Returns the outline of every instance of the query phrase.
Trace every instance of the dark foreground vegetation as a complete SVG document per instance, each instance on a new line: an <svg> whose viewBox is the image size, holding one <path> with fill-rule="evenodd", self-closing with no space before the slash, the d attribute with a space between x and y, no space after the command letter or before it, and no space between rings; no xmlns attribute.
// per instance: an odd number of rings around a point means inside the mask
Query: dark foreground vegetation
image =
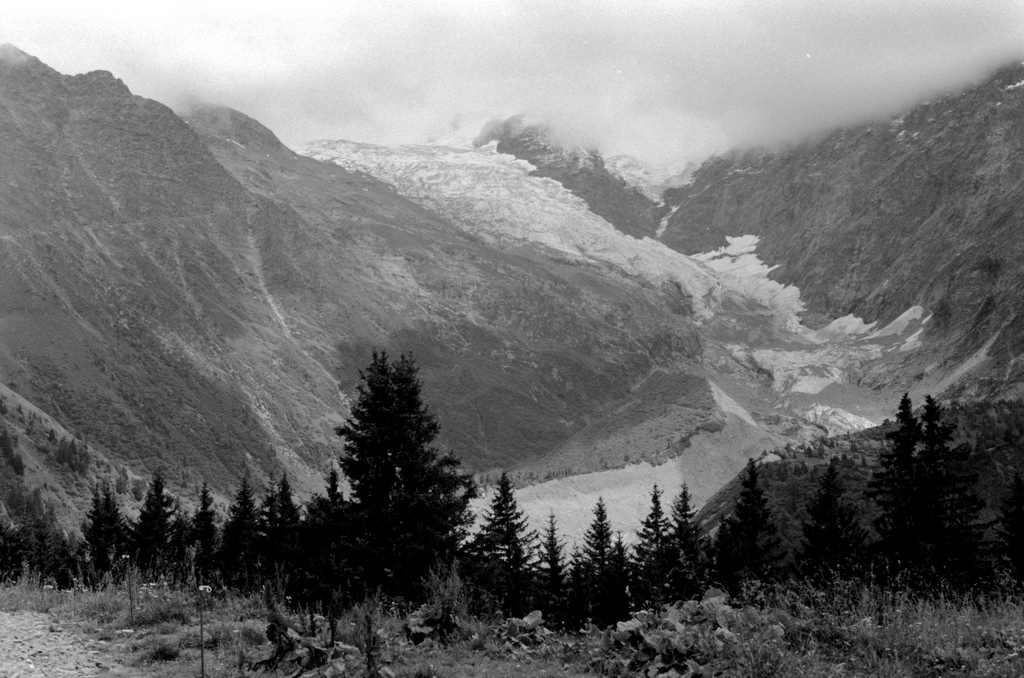
<svg viewBox="0 0 1024 678"><path fill-rule="evenodd" d="M286 656L293 675L332 665L374 671L400 660L384 652L428 640L436 645L611 674L641 672L647 675L781 675L798 660L809 676L841 663L857 674L876 675L885 666L898 675L1016 675L1021 669L1015 651L1024 645L1024 620L1018 602L1024 573L1024 479L1017 472L997 511L988 510L976 493L977 473L970 465L970 445L953 445L955 428L931 397L917 415L905 396L861 496L850 497L842 471L853 462L836 456L816 469L814 491L803 499L799 537L780 529L761 477L766 466L748 462L735 501L721 508L713 540L698 524L686 487L669 502L655 486L648 515L630 542L612 531L603 501L598 501L584 541L567 552L553 515L539 535L528 527L507 475L501 476L479 530L472 534L469 503L478 490L456 459L433 448L438 423L423 403L413 360L376 354L362 377L350 420L337 431L346 445L340 464L349 487L332 471L323 494L298 505L284 476L260 496L244 478L225 518L217 516L205 485L194 514L181 510L157 473L150 481L137 520L127 520L111 487L97 487L79 538L69 538L43 515L0 529L0 577L30 590L32 582L85 596L127 596L132 627L156 604L181 625L190 624L200 604L213 614L239 601L299 620L267 632L277 649L240 667L276 669ZM363 629L362 646L338 639L354 625ZM161 604L139 598L146 591L161 591ZM106 616L125 624L121 607Z"/></svg>

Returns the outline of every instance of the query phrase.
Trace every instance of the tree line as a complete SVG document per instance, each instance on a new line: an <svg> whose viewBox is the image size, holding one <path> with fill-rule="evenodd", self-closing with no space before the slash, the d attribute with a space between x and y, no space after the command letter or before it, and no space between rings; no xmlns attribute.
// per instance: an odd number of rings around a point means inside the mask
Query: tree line
<svg viewBox="0 0 1024 678"><path fill-rule="evenodd" d="M982 502L972 492L976 478L965 464L969 448L952 446L954 428L942 420L943 409L929 396L919 417L906 395L900 403L896 425L869 488L877 513L868 521L846 495L835 458L828 466L808 502L801 542L795 553L786 553L753 460L743 470L739 495L712 536L701 530L686 486L669 502L658 487L652 488L649 510L630 543L612 529L606 506L600 499L581 543L568 550L553 514L539 533L529 526L507 474L502 474L477 532L468 506L479 490L455 457L434 447L439 422L422 401L416 364L405 354L397 360L376 352L369 367L361 373L357 396L347 423L336 430L345 443L339 469L327 477L325 490L303 504L296 503L287 476L281 475L261 496L244 477L223 520L215 513L211 491L204 483L195 512L181 510L158 472L150 479L137 520L127 519L110 485L97 486L77 542L70 541L42 518L31 524L0 528L0 577L17 577L26 566L59 585L97 586L135 572L188 587L203 584L247 592L267 587L294 606L329 611L377 594L414 603L425 598L424 582L436 568L455 569L468 585L476 611L518 616L540 608L551 623L575 630L589 622L605 626L626 618L630 611L696 597L712 584L739 593L752 583L784 582L795 577L824 584L835 578L862 578L887 585L931 589L990 585L997 572L1008 572L1018 581L1024 580L1024 479L1017 473L995 525L981 521Z"/></svg>

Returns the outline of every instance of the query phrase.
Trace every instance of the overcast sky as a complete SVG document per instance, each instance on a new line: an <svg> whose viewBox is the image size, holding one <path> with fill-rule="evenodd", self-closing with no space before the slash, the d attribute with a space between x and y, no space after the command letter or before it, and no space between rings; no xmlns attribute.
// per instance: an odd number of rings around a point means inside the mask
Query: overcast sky
<svg viewBox="0 0 1024 678"><path fill-rule="evenodd" d="M339 0L329 12L305 2L253 3L161 3L162 9L130 13L103 8L101 3L10 2L19 7L0 9L0 42L10 42L66 74L109 69L135 92L179 108L193 99L225 104L261 120L293 148L315 138L340 138L379 143L419 143L447 133L457 125L479 125L491 117L527 112L550 121L567 140L596 146L607 154L627 153L655 161L695 159L733 145L797 139L868 117L894 113L921 99L964 86L1010 60L1024 58L1024 3L1019 0L607 0L600 2L445 0Z"/></svg>

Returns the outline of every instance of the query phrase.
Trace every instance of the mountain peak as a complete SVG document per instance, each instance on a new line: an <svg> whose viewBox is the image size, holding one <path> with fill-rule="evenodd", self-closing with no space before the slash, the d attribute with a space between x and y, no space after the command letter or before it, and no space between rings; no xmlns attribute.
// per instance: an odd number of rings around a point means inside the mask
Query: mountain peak
<svg viewBox="0 0 1024 678"><path fill-rule="evenodd" d="M278 152L285 147L272 131L254 119L238 111L225 106L204 104L195 106L183 114L182 118L198 133L203 136L221 138L235 143L247 148L256 148L268 152Z"/></svg>
<svg viewBox="0 0 1024 678"><path fill-rule="evenodd" d="M20 65L31 60L39 60L9 43L4 43L0 45L0 63L12 66Z"/></svg>

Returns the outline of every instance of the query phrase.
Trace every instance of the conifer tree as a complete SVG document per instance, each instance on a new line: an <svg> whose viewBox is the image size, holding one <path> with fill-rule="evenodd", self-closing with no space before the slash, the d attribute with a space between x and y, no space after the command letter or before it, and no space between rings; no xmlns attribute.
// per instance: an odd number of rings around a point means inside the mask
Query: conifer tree
<svg viewBox="0 0 1024 678"><path fill-rule="evenodd" d="M689 489L684 483L672 506L669 540L673 562L669 574L669 598L667 602L684 601L701 596L706 588L709 565L709 549L706 538L701 535L695 520L696 512L692 507Z"/></svg>
<svg viewBox="0 0 1024 678"><path fill-rule="evenodd" d="M566 612L564 608L566 601L565 564L563 554L563 543L558 536L555 518L553 511L549 514L549 520L542 538L540 572L540 599L546 618L551 620L554 625L560 626L566 622Z"/></svg>
<svg viewBox="0 0 1024 678"><path fill-rule="evenodd" d="M583 557L586 563L587 585L587 606L591 613L592 621L600 626L606 626L619 620L614 618L617 614L619 598L615 588L617 586L615 564L615 546L612 536L612 531L603 499L599 497L594 509L594 518L584 537Z"/></svg>
<svg viewBox="0 0 1024 678"><path fill-rule="evenodd" d="M758 469L754 460L749 460L741 478L741 492L733 514L723 521L716 543L716 572L722 584L735 591L744 580L771 580L778 574L782 559L781 542L763 490L760 486Z"/></svg>
<svg viewBox="0 0 1024 678"><path fill-rule="evenodd" d="M594 573L587 557L580 547L575 545L569 559L566 614L568 618L567 622L572 630L577 630L585 627L593 618L592 600Z"/></svg>
<svg viewBox="0 0 1024 678"><path fill-rule="evenodd" d="M919 457L917 497L919 505L918 524L923 564L947 577L951 581L960 584L969 584L978 573L979 558L985 526L979 518L984 504L973 491L978 475L965 467L970 451L969 445L951 448L955 427L942 421L943 409L931 396L927 396L921 420L923 426L922 447Z"/></svg>
<svg viewBox="0 0 1024 678"><path fill-rule="evenodd" d="M213 499L207 483L204 481L201 488L199 506L192 521L190 541L195 545L195 561L196 575L200 584L209 583L216 568L216 558L218 546L218 538L215 513L213 509Z"/></svg>
<svg viewBox="0 0 1024 678"><path fill-rule="evenodd" d="M166 564L166 551L171 535L171 523L173 512L174 498L165 492L165 483L161 471L155 472L147 490L138 520L133 529L133 539L136 555L136 562L142 570L158 570Z"/></svg>
<svg viewBox="0 0 1024 678"><path fill-rule="evenodd" d="M809 520L804 522L802 527L804 542L800 563L803 570L811 574L849 576L855 572L864 553L868 539L867 532L859 523L856 507L845 501L843 485L839 477L837 460L833 458L819 482L818 489L807 505Z"/></svg>
<svg viewBox="0 0 1024 678"><path fill-rule="evenodd" d="M125 554L127 545L127 527L113 490L108 483L94 487L91 507L82 526L82 533L88 548L93 571L98 578L111 572L120 555Z"/></svg>
<svg viewBox="0 0 1024 678"><path fill-rule="evenodd" d="M920 511L917 499L916 450L922 434L921 425L913 413L912 404L908 394L903 394L896 417L897 430L886 434L892 442L891 448L880 455L880 469L875 472L869 485L871 494L882 511L874 523L880 538L878 545L882 556L897 570L913 566L920 562L917 520Z"/></svg>
<svg viewBox="0 0 1024 678"><path fill-rule="evenodd" d="M593 510L594 518L584 537L584 555L593 570L601 575L607 571L613 545L611 528L603 498L600 496Z"/></svg>
<svg viewBox="0 0 1024 678"><path fill-rule="evenodd" d="M228 518L224 526L220 555L221 570L226 582L237 588L249 589L259 584L260 578L260 569L258 561L260 527L260 517L252 488L247 477L244 477L229 511Z"/></svg>
<svg viewBox="0 0 1024 678"><path fill-rule="evenodd" d="M192 546L191 539L193 527L192 516L180 506L180 502L176 499L172 512L168 538L167 551L163 559L163 569L169 575L176 586L189 585L194 574L189 557L189 550Z"/></svg>
<svg viewBox="0 0 1024 678"><path fill-rule="evenodd" d="M611 549L608 571L603 583L601 592L597 599L595 606L596 611L595 620L599 625L606 626L612 625L619 621L624 621L628 618L630 609L630 592L632 580L630 573L629 555L621 534L618 533Z"/></svg>
<svg viewBox="0 0 1024 678"><path fill-rule="evenodd" d="M490 505L484 515L484 523L480 532L473 541L471 551L478 576L487 583L487 587L498 599L504 615L521 616L526 613L531 599L534 576L534 555L537 539L537 534L529 529L527 520L516 502L513 485L507 473L503 471Z"/></svg>
<svg viewBox="0 0 1024 678"><path fill-rule="evenodd" d="M677 561L671 541L672 526L661 505L662 493L655 484L651 494L651 507L637 534L637 542L634 548L633 568L634 596L637 606L643 608L660 607L671 595L670 573Z"/></svg>
<svg viewBox="0 0 1024 678"><path fill-rule="evenodd" d="M451 454L442 454L432 445L440 429L436 418L422 402L418 370L410 356L402 355L397 362L389 361L386 353L374 353L371 365L361 374L358 394L347 423L335 431L345 439L341 467L351 485L354 504L350 513L354 536L353 551L359 554L361 583L367 592L380 588L384 593L416 598L423 578L437 562L451 562L472 520L468 507L477 490L470 475L460 473L460 462Z"/></svg>
<svg viewBox="0 0 1024 678"><path fill-rule="evenodd" d="M301 519L300 512L294 501L287 475L283 475L276 485L272 484L261 506L261 530L262 544L261 553L264 573L277 577L283 576L293 562L297 544L298 530Z"/></svg>
<svg viewBox="0 0 1024 678"><path fill-rule="evenodd" d="M1014 474L1009 491L1002 504L998 520L997 533L999 538L1001 554L1007 559L1018 582L1024 581L1024 477L1018 469Z"/></svg>
<svg viewBox="0 0 1024 678"><path fill-rule="evenodd" d="M303 556L297 569L299 599L310 607L319 607L337 616L342 604L351 601L351 592L346 584L351 577L349 560L346 556L350 539L347 520L347 505L340 490L340 478L336 469L332 469L327 479L325 495L316 495L306 503L305 518L300 527L301 538L298 549Z"/></svg>
<svg viewBox="0 0 1024 678"><path fill-rule="evenodd" d="M13 525L9 525L0 520L0 585L14 582L20 579L23 559L21 536L17 528Z"/></svg>

